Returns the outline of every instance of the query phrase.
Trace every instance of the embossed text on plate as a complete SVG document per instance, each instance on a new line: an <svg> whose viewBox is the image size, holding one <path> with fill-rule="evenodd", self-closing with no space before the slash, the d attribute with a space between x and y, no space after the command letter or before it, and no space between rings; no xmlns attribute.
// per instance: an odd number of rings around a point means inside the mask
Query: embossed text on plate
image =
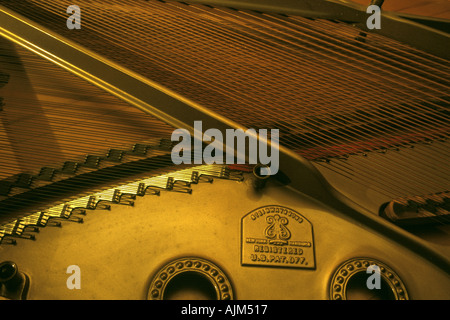
<svg viewBox="0 0 450 320"><path fill-rule="evenodd" d="M314 246L312 225L307 219L297 212L288 208L276 205L272 205L259 208L252 211L242 218L241 250L241 259L242 265L252 265L276 267L307 268L311 269L315 268Z"/></svg>

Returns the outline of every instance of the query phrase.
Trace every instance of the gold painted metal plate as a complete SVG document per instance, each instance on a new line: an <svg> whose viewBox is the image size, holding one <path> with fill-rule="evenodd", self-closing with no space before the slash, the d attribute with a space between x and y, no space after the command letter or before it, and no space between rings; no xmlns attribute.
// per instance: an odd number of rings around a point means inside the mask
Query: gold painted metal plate
<svg viewBox="0 0 450 320"><path fill-rule="evenodd" d="M303 216L299 213L289 208L275 205L258 208L252 211L243 217L242 222L242 238L241 236L242 265L252 265L270 267L282 267L315 269L315 262L313 232L312 224Z"/></svg>

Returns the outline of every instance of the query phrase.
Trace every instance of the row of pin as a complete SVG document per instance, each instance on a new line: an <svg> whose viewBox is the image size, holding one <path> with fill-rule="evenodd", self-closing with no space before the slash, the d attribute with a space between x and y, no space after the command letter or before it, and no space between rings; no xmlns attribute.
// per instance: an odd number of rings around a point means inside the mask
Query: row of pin
<svg viewBox="0 0 450 320"><path fill-rule="evenodd" d="M88 210L110 210L112 204L128 205L133 206L137 196L152 195L160 195L160 190L186 193L192 194L191 184L197 184L201 182L212 183L214 178L234 180L240 181L243 179L242 172L238 172L231 170L225 166L203 165L195 168L195 170L189 169L180 170L172 173L157 176L122 185L56 205L46 210L33 213L25 217L4 225L0 226L0 244L16 244L16 238L35 240L35 233L39 233L39 227L52 226L61 226L61 221L69 221L81 223Z"/></svg>

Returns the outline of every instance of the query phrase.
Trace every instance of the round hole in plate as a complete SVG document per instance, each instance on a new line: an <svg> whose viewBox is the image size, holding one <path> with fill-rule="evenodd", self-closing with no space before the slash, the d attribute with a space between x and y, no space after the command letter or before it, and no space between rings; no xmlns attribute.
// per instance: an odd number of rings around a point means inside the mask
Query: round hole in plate
<svg viewBox="0 0 450 320"><path fill-rule="evenodd" d="M348 260L344 262L337 268L332 277L329 286L329 295L330 299L338 300L408 300L409 296L405 286L401 279L389 266L382 262L371 258L363 257L359 257ZM369 289L367 282L377 279L369 279L375 271L367 269L372 266L379 266L380 274L380 288Z"/></svg>
<svg viewBox="0 0 450 320"><path fill-rule="evenodd" d="M234 298L233 289L230 281L227 276L221 268L210 261L199 257L194 257L190 256L176 259L168 262L157 271L154 275L150 285L147 297L152 300L214 300L231 300Z"/></svg>
<svg viewBox="0 0 450 320"><path fill-rule="evenodd" d="M200 273L193 271L187 271L179 274L172 278L167 284L165 290L163 300L217 300L218 298L213 283Z"/></svg>
<svg viewBox="0 0 450 320"><path fill-rule="evenodd" d="M346 288L346 292L347 300L395 300L395 296L392 289L386 281L381 276L380 281L380 289L375 288L370 290L367 286L367 280L369 275L363 272L358 272L351 276L348 280Z"/></svg>

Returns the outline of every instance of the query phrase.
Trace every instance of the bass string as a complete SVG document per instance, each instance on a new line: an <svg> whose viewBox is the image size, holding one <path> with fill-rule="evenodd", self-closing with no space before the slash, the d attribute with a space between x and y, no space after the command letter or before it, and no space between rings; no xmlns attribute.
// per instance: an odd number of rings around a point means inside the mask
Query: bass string
<svg viewBox="0 0 450 320"><path fill-rule="evenodd" d="M105 28L104 27L106 26L101 26L103 27L100 29L105 30ZM95 30L98 31L100 30Z"/></svg>
<svg viewBox="0 0 450 320"><path fill-rule="evenodd" d="M403 163L401 157L397 163L393 158L390 162L383 159L383 161L377 160L368 161L361 156L353 156L348 160L333 160L328 164L320 162L319 164L327 168L330 166L343 170L349 175L351 175L350 179L363 184L370 184L371 188L376 186L386 191L390 198L400 197L404 195L414 195L427 193L431 190L441 191L449 188L448 179L447 175L443 170L436 173L431 173L428 175L424 172L411 172L411 170L402 170ZM350 165L346 163L350 161Z"/></svg>
<svg viewBox="0 0 450 320"><path fill-rule="evenodd" d="M380 59L384 59L389 63L383 62L386 67L391 67L391 63L397 69L407 68L405 69L414 68L407 75L427 81L429 78L440 87L445 88L440 81L444 80L449 81L449 74L444 70L449 68L449 63L447 60L427 54L426 52L420 51L386 37L381 37L373 32L367 35L367 41L363 43L356 41L340 42L341 45L345 46L347 53L351 48L360 54L364 58L371 56L371 60L377 64ZM333 38L330 32L336 32L336 25L339 25L339 31L345 34L346 37L353 39L358 31L345 25L339 21L330 21L322 19L315 21L314 25L311 25L312 31L332 42ZM286 18L282 16L276 16L275 19L280 21L284 20L288 21L293 20L297 23L302 23L302 25L308 25L304 18L294 16ZM314 31L319 29L320 32Z"/></svg>
<svg viewBox="0 0 450 320"><path fill-rule="evenodd" d="M316 46L331 54L330 56L338 55L342 58L347 58L338 61L345 62L349 56L355 56L359 58L357 61L361 66L361 71L364 70L372 76L375 74L370 72L373 69L377 70L382 70L393 79L399 78L400 81L417 85L421 85L425 87L436 94L442 94L443 92L435 89L438 87L445 88L442 84L429 78L423 78L419 69L414 69L415 72L411 72L404 68L401 69L401 76L389 70L392 69L399 70L399 67L393 68L392 64L406 67L400 63L399 60L389 59L390 65L384 61L387 57L376 52L364 49L347 42L337 44L337 41L324 33L310 35L308 31L313 30L313 28L305 29L291 23L288 28L276 28L280 35L280 40L282 36L291 39L296 39L296 35L303 40L307 38L307 43L311 45L318 44ZM252 16L258 20L256 26L258 30L267 29L269 33L272 25L274 27L278 26L277 22L254 15ZM242 15L247 17L252 15L249 13L242 13ZM333 47L333 49L328 49L328 47ZM372 67L369 69L364 67ZM400 82L395 83L400 85Z"/></svg>

